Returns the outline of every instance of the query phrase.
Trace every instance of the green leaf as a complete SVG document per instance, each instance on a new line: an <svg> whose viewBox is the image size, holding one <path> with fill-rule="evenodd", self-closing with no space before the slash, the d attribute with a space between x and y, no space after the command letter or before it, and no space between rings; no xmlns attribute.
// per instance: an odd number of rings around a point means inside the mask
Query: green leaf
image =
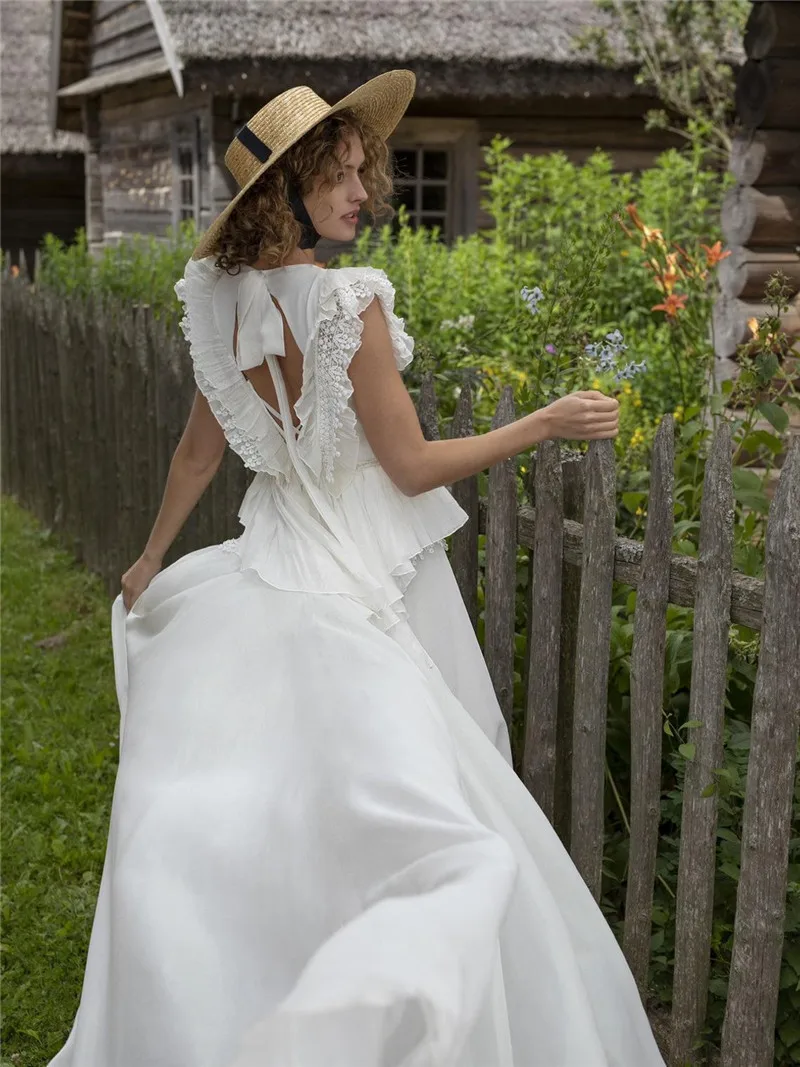
<svg viewBox="0 0 800 1067"><path fill-rule="evenodd" d="M679 753L688 761L694 761L696 750L696 744L689 742L679 745Z"/></svg>
<svg viewBox="0 0 800 1067"><path fill-rule="evenodd" d="M772 402L763 402L758 405L757 409L775 428L780 433L785 433L789 425L789 417L786 411L778 405Z"/></svg>
<svg viewBox="0 0 800 1067"><path fill-rule="evenodd" d="M632 513L647 500L647 494L643 492L624 492L622 495L622 500L626 508Z"/></svg>
<svg viewBox="0 0 800 1067"><path fill-rule="evenodd" d="M742 467L734 467L732 477L734 488L754 492L760 491L762 487L762 479L752 471Z"/></svg>

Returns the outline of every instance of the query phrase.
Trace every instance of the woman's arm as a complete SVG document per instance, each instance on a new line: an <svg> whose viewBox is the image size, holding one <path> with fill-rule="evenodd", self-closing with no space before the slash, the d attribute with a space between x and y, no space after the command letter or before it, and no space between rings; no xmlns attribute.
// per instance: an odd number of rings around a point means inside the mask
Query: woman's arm
<svg viewBox="0 0 800 1067"><path fill-rule="evenodd" d="M210 409L206 399L197 389L186 426L172 457L160 508L142 555L146 559L159 564L218 469L225 451L226 440L221 427Z"/></svg>
<svg viewBox="0 0 800 1067"><path fill-rule="evenodd" d="M569 394L504 426L469 437L432 441L424 438L414 405L395 363L389 330L377 297L362 311L363 328L360 347L350 362L348 372L352 382L354 406L369 443L381 465L398 488L410 497L440 486L446 486L520 453L549 438L589 439L615 437L618 431L618 401L593 390Z"/></svg>

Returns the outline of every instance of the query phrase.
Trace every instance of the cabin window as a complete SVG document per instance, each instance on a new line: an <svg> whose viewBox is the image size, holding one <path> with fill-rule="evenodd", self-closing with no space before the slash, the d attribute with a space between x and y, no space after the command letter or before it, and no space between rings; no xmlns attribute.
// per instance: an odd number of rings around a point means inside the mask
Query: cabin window
<svg viewBox="0 0 800 1067"><path fill-rule="evenodd" d="M184 221L194 221L199 227L200 219L200 118L176 123L173 130L173 222L177 224Z"/></svg>
<svg viewBox="0 0 800 1067"><path fill-rule="evenodd" d="M420 146L400 146L392 147L395 177L395 193L393 204L396 209L402 204L407 208L410 223L413 228L438 226L442 240L450 240L452 227L452 153L449 148L430 145ZM393 221L393 229L397 233L398 223L396 217Z"/></svg>

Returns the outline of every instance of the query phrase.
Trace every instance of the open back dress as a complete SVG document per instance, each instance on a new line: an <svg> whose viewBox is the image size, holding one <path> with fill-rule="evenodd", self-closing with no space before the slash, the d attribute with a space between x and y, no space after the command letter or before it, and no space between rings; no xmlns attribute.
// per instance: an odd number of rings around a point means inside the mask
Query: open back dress
<svg viewBox="0 0 800 1067"><path fill-rule="evenodd" d="M635 984L614 934L552 827L512 768L506 727L443 542L468 516L444 486L410 498L395 486L373 454L354 410L348 365L360 345L363 310L377 297L388 324L398 369L412 361L413 343L394 311L394 291L384 271L372 268L321 269L311 264L229 275L206 260L190 261L178 286L196 381L234 450L255 474L240 506L241 536L186 554L157 574L127 613L120 594L112 605L111 623L121 740L108 841L79 1007L68 1040L50 1067L664 1067ZM287 329L303 354L303 382L294 422L280 363ZM267 362L279 407L267 405L243 372Z"/></svg>

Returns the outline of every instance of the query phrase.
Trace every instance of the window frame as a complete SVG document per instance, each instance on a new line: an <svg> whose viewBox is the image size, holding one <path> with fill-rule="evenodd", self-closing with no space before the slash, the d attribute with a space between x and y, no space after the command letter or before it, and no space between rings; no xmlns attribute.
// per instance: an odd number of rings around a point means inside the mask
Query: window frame
<svg viewBox="0 0 800 1067"><path fill-rule="evenodd" d="M479 197L479 158L478 121L473 119L425 118L411 117L402 119L388 142L393 155L397 151L445 151L448 157L446 226L442 228L442 237L448 243L458 236L476 232ZM425 182L420 176L412 180L415 187L415 214L422 216L421 197ZM397 185L412 183L398 182Z"/></svg>
<svg viewBox="0 0 800 1067"><path fill-rule="evenodd" d="M196 226L200 228L201 202L201 155L202 121L199 115L177 117L172 123L172 167L173 171L172 212L173 227L177 227L182 221L193 220ZM187 206L183 197L184 185L187 180L191 180L192 200L189 206L191 215L183 215ZM181 167L181 153L187 149L191 156L191 173L187 176Z"/></svg>

